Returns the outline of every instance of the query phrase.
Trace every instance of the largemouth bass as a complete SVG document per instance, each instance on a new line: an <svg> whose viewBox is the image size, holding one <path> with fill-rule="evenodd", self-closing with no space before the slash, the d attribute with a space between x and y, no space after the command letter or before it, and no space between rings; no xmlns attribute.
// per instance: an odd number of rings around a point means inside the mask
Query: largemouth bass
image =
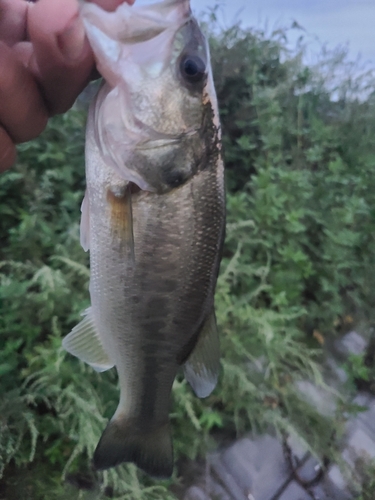
<svg viewBox="0 0 375 500"><path fill-rule="evenodd" d="M81 11L87 34L95 55L98 69L106 80L89 110L86 141L86 168L87 190L82 206L81 233L82 246L90 251L91 276L90 281L91 306L83 319L62 342L66 350L100 371L116 366L121 391L119 405L103 434L94 454L94 466L98 469L109 468L130 460L146 472L157 477L170 477L173 469L173 451L169 419L171 388L177 372L182 365L187 380L199 397L207 397L216 385L219 369L219 346L214 309L214 297L224 233L225 205L224 179L219 118L211 71L208 44L191 12L188 0L167 0L147 7L131 7L124 3L113 13L105 12L94 4L85 4Z"/></svg>

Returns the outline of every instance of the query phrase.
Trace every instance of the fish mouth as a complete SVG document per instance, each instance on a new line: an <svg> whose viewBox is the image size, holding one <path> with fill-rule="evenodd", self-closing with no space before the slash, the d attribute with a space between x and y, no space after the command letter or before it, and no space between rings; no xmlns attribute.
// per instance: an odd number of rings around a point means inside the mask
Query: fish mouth
<svg viewBox="0 0 375 500"><path fill-rule="evenodd" d="M192 129L175 136L162 134L163 136L161 138L159 133L156 133L157 137L141 141L134 147L134 150L150 150L164 148L170 146L175 146L180 144L185 138L194 136L199 133L199 129Z"/></svg>

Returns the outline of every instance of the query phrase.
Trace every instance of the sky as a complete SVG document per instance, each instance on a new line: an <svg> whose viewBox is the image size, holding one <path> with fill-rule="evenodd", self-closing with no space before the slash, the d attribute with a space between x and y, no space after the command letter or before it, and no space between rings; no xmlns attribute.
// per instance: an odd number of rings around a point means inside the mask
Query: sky
<svg viewBox="0 0 375 500"><path fill-rule="evenodd" d="M217 4L221 5L219 18L224 26L229 26L236 20L241 19L244 26L265 28L266 22L269 28L288 26L295 20L306 29L309 34L314 35L323 43L328 43L329 47L333 48L339 45L349 44L350 59L355 59L360 53L364 62L368 60L375 68L375 0L190 0L194 12L198 13L206 8L213 7ZM137 0L137 4L144 4L153 3L153 0ZM313 44L311 50L318 50L319 44Z"/></svg>
<svg viewBox="0 0 375 500"><path fill-rule="evenodd" d="M212 7L218 2L221 6L219 19L228 27L235 19L241 19L244 26L248 26L264 28L267 22L269 28L288 26L295 20L311 34L317 36L321 43L328 43L329 47L348 44L350 52L350 58L355 59L360 53L364 61L369 61L375 67L375 0L217 0L191 0L192 7L196 13L207 7ZM319 45L314 45L317 51Z"/></svg>

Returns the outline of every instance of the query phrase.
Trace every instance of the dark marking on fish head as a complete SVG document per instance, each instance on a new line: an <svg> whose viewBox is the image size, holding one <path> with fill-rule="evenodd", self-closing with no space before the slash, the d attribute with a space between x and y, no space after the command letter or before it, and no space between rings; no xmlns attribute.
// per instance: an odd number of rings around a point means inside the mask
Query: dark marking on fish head
<svg viewBox="0 0 375 500"><path fill-rule="evenodd" d="M222 152L221 129L219 120L215 93L212 80L208 80L202 95L202 107L203 109L202 122L200 130L200 136L204 146L202 149L203 153L201 163L199 167L199 172L208 168L216 169L219 162L222 161Z"/></svg>
<svg viewBox="0 0 375 500"><path fill-rule="evenodd" d="M191 140L183 134L172 142L155 148L138 149L134 151L131 158L131 162L137 166L137 170L143 178L147 180L148 185L158 194L164 194L184 184L197 172L201 150L203 146L201 139L197 135ZM137 194L136 188L131 187L131 194ZM196 149L200 150L196 153Z"/></svg>
<svg viewBox="0 0 375 500"><path fill-rule="evenodd" d="M164 183L168 188L176 188L182 185L188 180L190 176L187 174L191 173L182 170L176 169L171 168L173 169L164 170L162 174Z"/></svg>

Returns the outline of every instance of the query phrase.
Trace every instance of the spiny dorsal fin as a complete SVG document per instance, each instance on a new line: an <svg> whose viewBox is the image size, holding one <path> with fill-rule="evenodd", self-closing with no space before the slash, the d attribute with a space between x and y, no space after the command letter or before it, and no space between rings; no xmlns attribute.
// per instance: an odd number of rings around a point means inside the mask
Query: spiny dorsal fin
<svg viewBox="0 0 375 500"><path fill-rule="evenodd" d="M97 332L91 307L85 311L83 320L76 326L72 330L63 340L62 344L65 350L91 366L97 371L102 372L111 368L115 365L109 358L102 345L99 334Z"/></svg>
<svg viewBox="0 0 375 500"><path fill-rule="evenodd" d="M184 365L184 375L198 397L203 398L209 396L214 389L217 383L220 367L220 351L219 340L216 323L215 313L214 309L209 315L206 320L199 335L197 343L192 353Z"/></svg>

